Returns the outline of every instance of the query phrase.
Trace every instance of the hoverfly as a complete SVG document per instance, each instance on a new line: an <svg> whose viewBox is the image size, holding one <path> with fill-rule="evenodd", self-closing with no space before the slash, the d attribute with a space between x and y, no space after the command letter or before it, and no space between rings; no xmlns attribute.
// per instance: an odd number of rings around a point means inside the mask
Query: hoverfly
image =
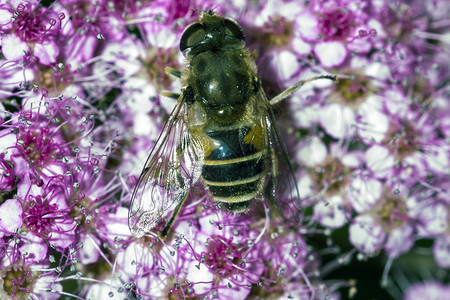
<svg viewBox="0 0 450 300"><path fill-rule="evenodd" d="M191 24L184 30L180 42L180 49L190 64L181 74L182 92L156 144L148 158L132 195L131 206L129 213L129 228L134 235L141 236L149 232L162 221L166 221L160 237L166 236L189 194L190 190L197 181L201 181L209 192L211 199L231 213L246 213L258 199L267 201L272 208L287 221L299 222L300 212L300 196L287 151L276 125L271 105L287 97L307 81L301 81L269 101L258 78L256 65L245 45L244 32L236 21L216 15L210 11L201 13L199 21ZM309 80L320 78L334 79L334 76L322 75Z"/></svg>

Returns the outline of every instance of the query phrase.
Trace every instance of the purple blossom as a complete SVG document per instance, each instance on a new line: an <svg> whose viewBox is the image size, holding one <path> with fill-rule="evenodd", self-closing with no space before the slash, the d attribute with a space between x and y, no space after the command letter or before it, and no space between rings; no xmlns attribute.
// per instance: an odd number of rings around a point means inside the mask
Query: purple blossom
<svg viewBox="0 0 450 300"><path fill-rule="evenodd" d="M444 285L438 282L432 281L427 282L418 283L411 286L407 291L405 297L406 300L424 299L443 300L448 297L449 290L449 286Z"/></svg>
<svg viewBox="0 0 450 300"><path fill-rule="evenodd" d="M65 200L68 192L58 183L51 183L46 186L40 187L32 184L28 175L18 186L17 195L22 203L21 211L22 227L26 234L24 240L24 244L21 248L21 253L25 252L30 253L29 249L35 250L34 256L26 256L36 261L39 261L46 258L47 250L50 245L63 248L62 249L66 248L74 243L75 233L75 225L73 219L68 215L69 209Z"/></svg>
<svg viewBox="0 0 450 300"><path fill-rule="evenodd" d="M433 250L434 252L434 256L437 264L442 268L449 268L450 264L450 258L449 254L450 250L450 237L448 234L441 237L434 242Z"/></svg>
<svg viewBox="0 0 450 300"><path fill-rule="evenodd" d="M0 294L4 299L18 299L26 297L32 297L44 299L57 299L62 291L62 285L54 281L57 281L57 276L56 272L48 271L45 270L45 266L41 265L27 265L20 262L16 262L9 265L4 266L0 272L0 283L2 287Z"/></svg>

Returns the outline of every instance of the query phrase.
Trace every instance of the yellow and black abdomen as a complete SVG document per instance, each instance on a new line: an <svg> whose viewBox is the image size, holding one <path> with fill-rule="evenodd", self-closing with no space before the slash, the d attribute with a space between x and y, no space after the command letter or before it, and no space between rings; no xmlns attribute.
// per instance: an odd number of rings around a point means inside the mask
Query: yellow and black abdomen
<svg viewBox="0 0 450 300"><path fill-rule="evenodd" d="M237 213L246 211L252 199L256 197L260 192L262 188L266 166L264 156L261 150L256 148L252 143L248 143L246 138L251 130L250 126L245 127L233 128L223 128L213 131L206 131L205 134L213 141L214 147L212 151L205 158L202 171L202 178L214 201L218 202L225 206L229 211Z"/></svg>

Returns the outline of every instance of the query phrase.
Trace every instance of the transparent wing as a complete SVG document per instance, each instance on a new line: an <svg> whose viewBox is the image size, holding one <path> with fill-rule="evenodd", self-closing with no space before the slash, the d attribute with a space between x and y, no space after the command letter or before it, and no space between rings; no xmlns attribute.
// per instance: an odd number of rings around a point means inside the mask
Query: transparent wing
<svg viewBox="0 0 450 300"><path fill-rule="evenodd" d="M155 227L174 210L177 206L181 205L186 198L192 185L198 180L202 161L191 144L189 138L189 131L185 123L185 105L181 95L176 106L172 112L156 144L150 154L146 162L132 195L131 204L128 221L130 230L133 235L141 236L149 232Z"/></svg>
<svg viewBox="0 0 450 300"><path fill-rule="evenodd" d="M287 149L278 129L272 108L262 88L260 88L257 97L257 102L262 103L260 107L264 110L261 114L261 122L263 141L263 148L266 154L267 168L265 183L264 195L270 206L288 223L298 223L300 220L300 195L292 164L288 154Z"/></svg>

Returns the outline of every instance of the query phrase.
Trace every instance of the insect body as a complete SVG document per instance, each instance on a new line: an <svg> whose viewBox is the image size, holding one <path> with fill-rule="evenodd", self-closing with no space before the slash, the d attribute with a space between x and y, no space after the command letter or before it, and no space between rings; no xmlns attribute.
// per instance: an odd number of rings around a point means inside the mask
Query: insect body
<svg viewBox="0 0 450 300"><path fill-rule="evenodd" d="M163 220L167 220L160 236L165 237L182 207L193 185L198 181L202 181L213 200L232 213L248 212L252 205L262 205L254 199L264 200L280 215L289 221L299 221L299 193L286 150L278 132L271 107L258 79L256 66L248 51L244 47L244 34L241 28L235 21L218 16L211 12L203 12L199 21L188 26L183 33L180 44L180 49L188 60L190 65L181 73L183 88L176 105L145 165L132 196L132 202L129 217L129 225L132 233L139 236L149 232ZM293 88L285 97L298 87Z"/></svg>

